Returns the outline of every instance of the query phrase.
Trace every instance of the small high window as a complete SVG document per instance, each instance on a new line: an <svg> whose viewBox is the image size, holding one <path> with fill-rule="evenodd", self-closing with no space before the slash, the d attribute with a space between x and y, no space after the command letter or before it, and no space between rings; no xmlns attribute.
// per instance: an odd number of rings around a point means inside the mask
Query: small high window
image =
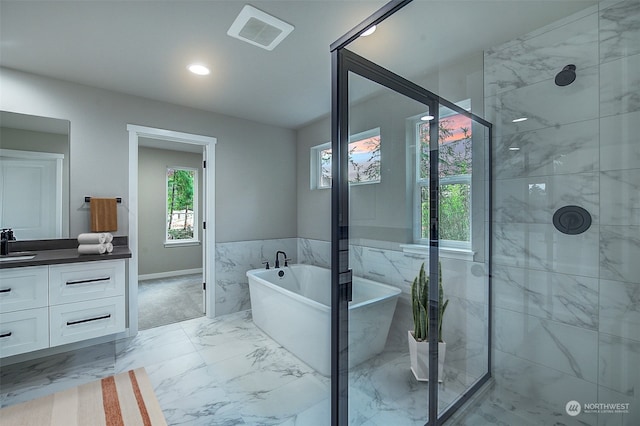
<svg viewBox="0 0 640 426"><path fill-rule="evenodd" d="M381 140L379 127L368 131L357 134L350 137L349 149L349 168L348 172L350 184L364 184L379 183L381 178L381 165L380 146ZM311 188L315 189L330 188L332 180L332 155L331 142L311 148Z"/></svg>
<svg viewBox="0 0 640 426"><path fill-rule="evenodd" d="M198 242L198 232L197 197L198 191L197 184L198 178L196 169L181 167L169 167L166 174L167 190L167 205L166 240L167 244L176 243Z"/></svg>

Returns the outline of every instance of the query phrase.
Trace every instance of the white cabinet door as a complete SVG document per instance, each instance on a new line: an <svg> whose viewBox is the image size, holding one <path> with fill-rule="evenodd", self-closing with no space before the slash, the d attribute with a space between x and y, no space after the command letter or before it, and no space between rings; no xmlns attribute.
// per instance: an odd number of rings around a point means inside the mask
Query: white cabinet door
<svg viewBox="0 0 640 426"><path fill-rule="evenodd" d="M65 303L76 302L100 298L124 295L125 291L125 260L112 260L70 264L50 265L49 270L49 305L57 305Z"/></svg>
<svg viewBox="0 0 640 426"><path fill-rule="evenodd" d="M48 307L24 310L4 314L0 314L0 357L4 357L37 350L49 347Z"/></svg>
<svg viewBox="0 0 640 426"><path fill-rule="evenodd" d="M125 305L124 296L120 296L54 306L50 306L50 346L55 346L116 333L125 331Z"/></svg>
<svg viewBox="0 0 640 426"><path fill-rule="evenodd" d="M48 306L48 266L37 266L35 267L29 267L5 269L0 270L0 313L5 313L14 311Z"/></svg>

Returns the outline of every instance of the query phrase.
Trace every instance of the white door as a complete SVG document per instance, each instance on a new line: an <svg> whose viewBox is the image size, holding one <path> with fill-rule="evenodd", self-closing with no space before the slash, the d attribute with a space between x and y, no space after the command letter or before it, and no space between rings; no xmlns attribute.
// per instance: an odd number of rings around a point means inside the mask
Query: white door
<svg viewBox="0 0 640 426"><path fill-rule="evenodd" d="M0 157L0 227L13 229L18 240L59 238L62 236L62 154L37 153L9 150L2 150Z"/></svg>

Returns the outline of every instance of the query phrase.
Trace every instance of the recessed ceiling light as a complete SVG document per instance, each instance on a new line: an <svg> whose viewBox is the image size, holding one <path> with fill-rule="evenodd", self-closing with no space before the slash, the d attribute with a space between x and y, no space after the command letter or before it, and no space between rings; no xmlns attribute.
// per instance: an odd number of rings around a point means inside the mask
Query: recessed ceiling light
<svg viewBox="0 0 640 426"><path fill-rule="evenodd" d="M511 146L510 148L509 146L509 150L514 151L519 151L520 149L520 147L515 146Z"/></svg>
<svg viewBox="0 0 640 426"><path fill-rule="evenodd" d="M370 27L364 32L359 36L363 37L366 37L372 34L376 31L376 25L374 25Z"/></svg>
<svg viewBox="0 0 640 426"><path fill-rule="evenodd" d="M431 115L425 115L420 118L420 120L425 121L429 121L434 119L435 117Z"/></svg>
<svg viewBox="0 0 640 426"><path fill-rule="evenodd" d="M200 75L208 75L210 74L210 70L206 66L199 64L192 64L188 66L188 70L195 74Z"/></svg>
<svg viewBox="0 0 640 426"><path fill-rule="evenodd" d="M528 120L528 118L526 117L520 117L522 118L513 119L512 122L515 123L522 122Z"/></svg>

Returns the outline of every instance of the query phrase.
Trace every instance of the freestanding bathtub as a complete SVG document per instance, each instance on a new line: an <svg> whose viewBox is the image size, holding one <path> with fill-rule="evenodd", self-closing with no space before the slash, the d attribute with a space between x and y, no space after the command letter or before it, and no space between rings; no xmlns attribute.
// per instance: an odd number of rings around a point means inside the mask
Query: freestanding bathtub
<svg viewBox="0 0 640 426"><path fill-rule="evenodd" d="M255 269L247 272L249 286L253 320L256 325L282 346L324 376L329 376L331 371L330 364L330 313L331 279L330 270L310 265L294 265L278 269ZM379 353L383 350L396 305L400 290L394 287L362 278L353 277L353 300L349 305L349 367L355 366Z"/></svg>

